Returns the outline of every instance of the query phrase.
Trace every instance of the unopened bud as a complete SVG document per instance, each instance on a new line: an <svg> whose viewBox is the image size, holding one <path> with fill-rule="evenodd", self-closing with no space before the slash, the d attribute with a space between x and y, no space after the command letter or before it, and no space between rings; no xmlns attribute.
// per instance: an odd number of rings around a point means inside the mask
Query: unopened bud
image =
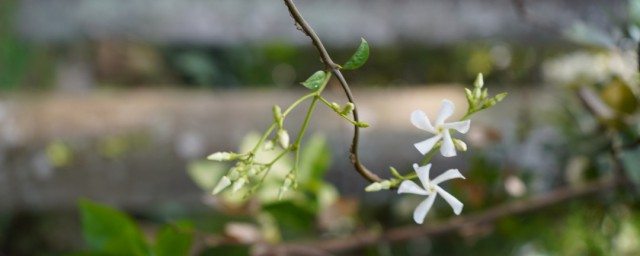
<svg viewBox="0 0 640 256"><path fill-rule="evenodd" d="M487 98L488 94L488 89L486 88L485 87L482 91L480 98L480 100L483 100Z"/></svg>
<svg viewBox="0 0 640 256"><path fill-rule="evenodd" d="M454 144L456 149L460 151L467 151L467 147L466 143L462 141L457 139L453 139Z"/></svg>
<svg viewBox="0 0 640 256"><path fill-rule="evenodd" d="M285 149L287 149L289 146L289 135L287 131L283 129L282 129L278 131L277 135L278 141L281 147Z"/></svg>
<svg viewBox="0 0 640 256"><path fill-rule="evenodd" d="M278 105L274 105L273 107L273 111L274 119L280 128L282 127L283 123L283 116L280 108Z"/></svg>
<svg viewBox="0 0 640 256"><path fill-rule="evenodd" d="M385 180L380 183L381 184L381 188L386 190L390 188L391 186L391 182L389 180Z"/></svg>
<svg viewBox="0 0 640 256"><path fill-rule="evenodd" d="M229 161L234 160L237 156L236 154L228 152L215 152L207 157L208 160L219 161Z"/></svg>
<svg viewBox="0 0 640 256"><path fill-rule="evenodd" d="M357 126L361 128L366 128L370 126L368 123L362 122L357 122L356 125Z"/></svg>
<svg viewBox="0 0 640 256"><path fill-rule="evenodd" d="M501 93L495 96L494 98L497 104L497 102L500 102L509 94L505 92L506 93Z"/></svg>
<svg viewBox="0 0 640 256"><path fill-rule="evenodd" d="M330 105L331 108L335 111L339 111L340 109L340 105L335 102L332 102Z"/></svg>
<svg viewBox="0 0 640 256"><path fill-rule="evenodd" d="M347 103L340 113L343 115L347 115L351 113L354 109L355 107L353 103L349 102L350 103Z"/></svg>
<svg viewBox="0 0 640 256"><path fill-rule="evenodd" d="M214 189L213 188L212 194L215 195L222 191L223 190L231 184L231 180L226 176L223 176L218 183Z"/></svg>
<svg viewBox="0 0 640 256"><path fill-rule="evenodd" d="M484 84L483 77L482 73L479 73L477 76L476 80L474 82L474 86L477 88L482 88Z"/></svg>
<svg viewBox="0 0 640 256"><path fill-rule="evenodd" d="M473 101L473 96L472 91L467 88L464 88L466 97L469 101L469 102L473 102L474 100Z"/></svg>
<svg viewBox="0 0 640 256"><path fill-rule="evenodd" d="M233 181L233 180L237 180L239 177L239 171L237 167L232 167L229 171L228 175L229 179Z"/></svg>
<svg viewBox="0 0 640 256"><path fill-rule="evenodd" d="M374 182L366 187L365 190L367 192L374 192L382 190L382 185L380 183L376 182Z"/></svg>
<svg viewBox="0 0 640 256"><path fill-rule="evenodd" d="M263 149L268 151L274 149L275 147L275 142L272 140L270 140L266 142L265 143L263 147Z"/></svg>
<svg viewBox="0 0 640 256"><path fill-rule="evenodd" d="M235 193L236 192L243 187L247 180L247 178L248 177L244 176L238 179L234 182L233 183L233 190L231 190Z"/></svg>

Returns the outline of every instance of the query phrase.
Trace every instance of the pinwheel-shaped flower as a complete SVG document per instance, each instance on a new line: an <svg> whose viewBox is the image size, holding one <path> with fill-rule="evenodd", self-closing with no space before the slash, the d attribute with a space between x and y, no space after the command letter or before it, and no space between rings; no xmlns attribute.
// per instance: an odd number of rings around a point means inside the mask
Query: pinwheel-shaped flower
<svg viewBox="0 0 640 256"><path fill-rule="evenodd" d="M443 122L455 112L455 106L451 101L444 99L435 122L435 126L431 124L430 120L424 112L419 109L411 113L411 123L418 128L426 131L435 135L435 136L421 142L414 144L420 153L424 155L431 151L438 141L442 139L442 144L440 148L440 151L443 156L448 157L456 156L456 151L453 139L452 140L450 130L453 129L464 134L469 130L470 124L470 120L448 123Z"/></svg>
<svg viewBox="0 0 640 256"><path fill-rule="evenodd" d="M413 216L415 223L422 224L426 216L433 204L437 194L440 194L449 204L452 207L455 214L459 215L463 207L463 203L444 190L439 185L441 182L456 178L465 178L457 169L452 169L448 170L431 181L429 175L431 164L419 167L416 163L413 167L417 174L417 175L423 186L422 188L411 180L406 180L401 183L398 190L398 194L407 193L429 196L419 204L414 211Z"/></svg>

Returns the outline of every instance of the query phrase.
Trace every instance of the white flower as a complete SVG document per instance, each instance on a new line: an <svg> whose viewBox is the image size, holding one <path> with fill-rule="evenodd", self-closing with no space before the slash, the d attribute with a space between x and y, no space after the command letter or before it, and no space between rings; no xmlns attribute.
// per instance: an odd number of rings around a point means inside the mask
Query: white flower
<svg viewBox="0 0 640 256"><path fill-rule="evenodd" d="M456 178L465 178L457 169L452 169L448 170L431 181L429 175L431 164L419 167L416 163L413 166L416 173L423 186L423 188L419 186L411 180L406 180L401 183L398 190L398 194L404 193L408 193L422 195L427 195L428 197L419 204L414 211L413 216L415 223L422 224L426 216L433 204L437 194L440 194L449 204L453 209L455 214L458 215L461 213L463 207L463 203L458 200L439 186L438 186L441 182Z"/></svg>
<svg viewBox="0 0 640 256"><path fill-rule="evenodd" d="M443 122L455 112L455 106L451 101L444 99L435 122L435 126L432 125L428 117L423 111L419 110L412 112L411 117L411 123L417 128L422 129L435 135L435 136L413 145L424 155L431 151L438 141L442 138L442 144L440 150L441 154L446 157L456 156L456 150L451 135L450 129L454 129L463 134L469 130L470 124L470 120L448 123Z"/></svg>

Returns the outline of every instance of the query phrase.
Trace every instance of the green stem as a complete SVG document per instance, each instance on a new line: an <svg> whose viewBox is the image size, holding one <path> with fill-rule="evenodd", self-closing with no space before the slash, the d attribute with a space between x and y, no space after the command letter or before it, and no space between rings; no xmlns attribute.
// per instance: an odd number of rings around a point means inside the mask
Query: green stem
<svg viewBox="0 0 640 256"><path fill-rule="evenodd" d="M422 167L423 166L427 164L428 164L431 159L440 148L441 147L441 143L438 143L425 157L422 163Z"/></svg>
<svg viewBox="0 0 640 256"><path fill-rule="evenodd" d="M361 125L359 123L351 119L347 116L341 113L337 110L333 109L330 102L329 102L325 99L323 97L319 96L319 100L322 102L337 113L338 115L346 120L352 124L357 126Z"/></svg>
<svg viewBox="0 0 640 256"><path fill-rule="evenodd" d="M314 97L309 108L304 121L301 127L293 147L295 151L295 157L294 174L297 178L297 176L299 161L300 144L304 134L305 133L309 123L312 114L318 99L321 96L317 95L318 96Z"/></svg>

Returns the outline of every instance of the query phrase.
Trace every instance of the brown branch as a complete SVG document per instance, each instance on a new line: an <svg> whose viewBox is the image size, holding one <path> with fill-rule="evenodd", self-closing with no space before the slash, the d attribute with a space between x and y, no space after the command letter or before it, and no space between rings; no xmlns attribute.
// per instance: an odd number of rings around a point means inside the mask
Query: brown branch
<svg viewBox="0 0 640 256"><path fill-rule="evenodd" d="M273 249L277 251L287 251L287 248L298 248L304 246L325 251L337 252L372 245L381 242L391 242L402 241L424 236L437 235L459 231L493 223L498 220L505 217L531 212L562 203L572 199L583 197L616 188L623 187L630 182L620 178L603 178L576 188L563 188L553 191L541 196L502 205L492 208L480 213L457 217L444 222L423 226L416 226L402 227L385 231L379 234L375 234L370 232L362 232L349 237L306 242L292 243L275 246Z"/></svg>
<svg viewBox="0 0 640 256"><path fill-rule="evenodd" d="M299 26L305 34L311 38L313 44L318 51L326 69L330 71L335 75L342 87L350 103L354 104L353 119L356 123L360 123L357 107L349 86L341 72L338 65L333 62L322 42L312 28L306 21L295 5L292 0L283 0L288 9L297 26ZM371 182L378 182L383 180L379 176L372 172L361 163L359 159L358 149L360 132L360 127L354 124L354 133L352 143L350 149L350 158L353 165L357 172L366 179Z"/></svg>

